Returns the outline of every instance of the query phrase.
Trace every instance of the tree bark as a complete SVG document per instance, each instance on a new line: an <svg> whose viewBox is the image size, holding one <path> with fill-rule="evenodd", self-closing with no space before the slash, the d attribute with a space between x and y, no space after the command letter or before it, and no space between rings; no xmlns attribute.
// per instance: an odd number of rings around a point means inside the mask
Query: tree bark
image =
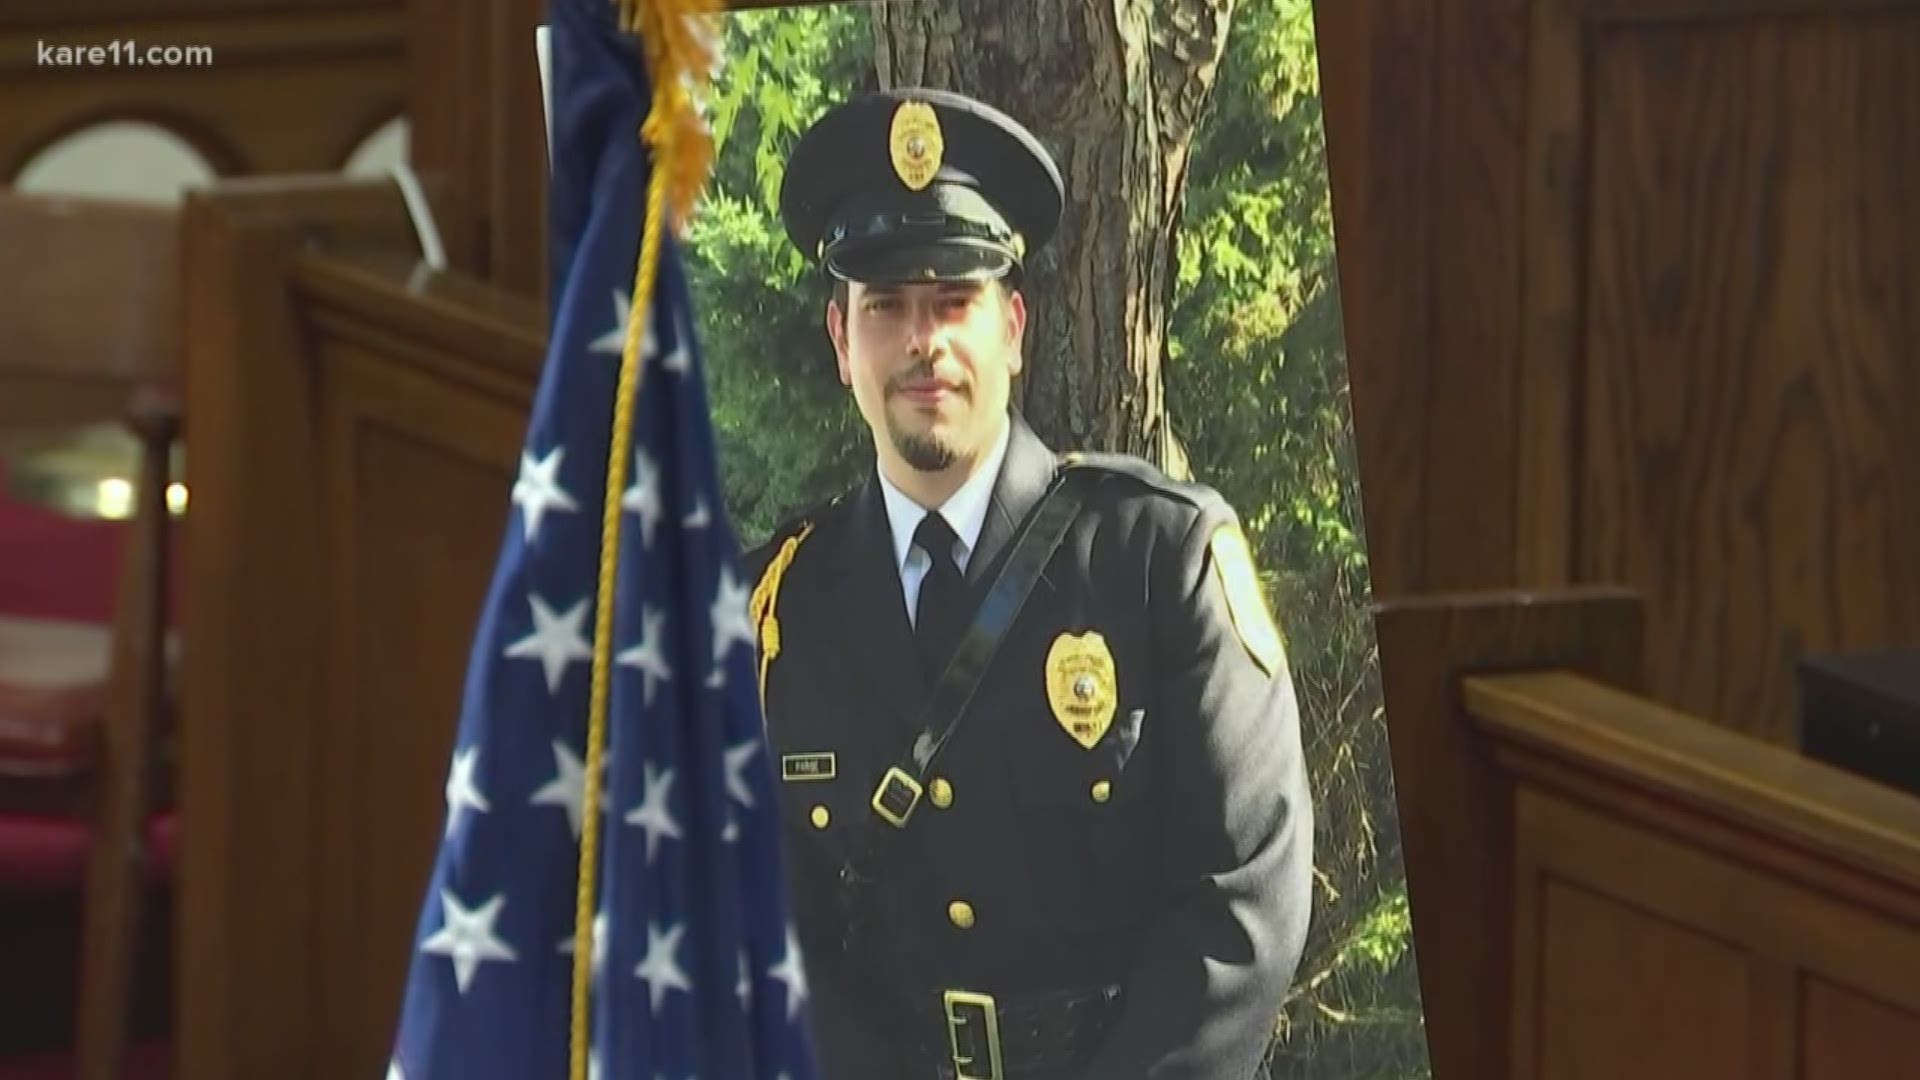
<svg viewBox="0 0 1920 1080"><path fill-rule="evenodd" d="M1178 476L1187 474L1184 459L1167 421L1163 367L1179 222L1192 139L1214 86L1235 0L942 0L874 6L875 62L881 87L927 85L965 92L1005 111L1030 128L1054 156L1067 187L1064 218L1053 242L1029 261L1025 291L1030 305L1026 373L1014 390L1023 414L1056 449L1115 450L1145 457Z"/></svg>

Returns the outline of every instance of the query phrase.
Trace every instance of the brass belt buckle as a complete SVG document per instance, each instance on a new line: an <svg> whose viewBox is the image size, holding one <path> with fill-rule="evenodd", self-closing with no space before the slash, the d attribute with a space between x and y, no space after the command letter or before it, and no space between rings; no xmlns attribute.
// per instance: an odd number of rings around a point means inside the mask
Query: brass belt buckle
<svg viewBox="0 0 1920 1080"><path fill-rule="evenodd" d="M959 990L947 990L943 997L951 1053L958 1080L1003 1080L1004 1076L996 1005L991 995Z"/></svg>
<svg viewBox="0 0 1920 1080"><path fill-rule="evenodd" d="M873 794L871 805L878 814L896 828L904 828L922 794L922 784L898 766L893 766L884 776Z"/></svg>

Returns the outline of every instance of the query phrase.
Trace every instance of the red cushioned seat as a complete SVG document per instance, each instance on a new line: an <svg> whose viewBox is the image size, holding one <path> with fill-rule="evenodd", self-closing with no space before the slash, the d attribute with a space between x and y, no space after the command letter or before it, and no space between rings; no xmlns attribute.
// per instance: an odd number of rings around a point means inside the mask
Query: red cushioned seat
<svg viewBox="0 0 1920 1080"><path fill-rule="evenodd" d="M162 705L169 679L151 662L172 624L169 581L179 571L164 495L169 460L180 440L180 220L177 211L113 200L70 199L0 191L0 246L19 262L12 288L0 289L0 369L57 390L31 415L15 409L10 452L47 466L65 448L105 449L107 432L98 425L118 423L136 483L135 516L126 521L77 520L8 496L14 490L0 473L0 615L88 626L126 648L124 680L113 683L114 709L104 713L84 688L107 683L107 648L77 648L66 654L88 662L63 669L61 645L83 640L57 626L9 635L0 619L0 680L9 690L10 720L0 751L0 875L11 873L13 888L57 889L56 896L6 896L7 880L0 876L0 900L14 917L0 939L0 1035L16 1066L24 1053L76 1043L46 1020L79 1004L73 1032L85 1032L80 1065L99 1053L118 1059L129 1004L121 990L141 948L168 942L162 932L126 930L158 898L128 895L142 891L123 858L98 860L100 875L90 875L89 852L153 846L149 867L163 875L172 868L172 829L140 813L147 806L168 806L164 748L170 725ZM54 929L85 926L100 936L75 948L64 941L39 949ZM65 1076L71 1069L52 1057L41 1062L39 1072L0 1072L0 1080ZM97 982L97 992L54 989L55 971Z"/></svg>
<svg viewBox="0 0 1920 1080"><path fill-rule="evenodd" d="M110 630L105 626L0 615L0 822L9 818L45 818L54 823L92 819L91 803L97 783L105 709ZM46 847L34 838L0 837L0 847L17 853ZM7 889L13 861L0 856L0 890Z"/></svg>
<svg viewBox="0 0 1920 1080"><path fill-rule="evenodd" d="M121 563L128 530L125 521L75 518L7 495L9 464L0 456L0 614L106 625L113 618Z"/></svg>
<svg viewBox="0 0 1920 1080"><path fill-rule="evenodd" d="M92 838L90 826L84 822L32 816L0 816L0 895L78 893L84 886ZM148 878L153 884L171 882L176 863L178 837L177 818L172 811L153 817L147 824Z"/></svg>
<svg viewBox="0 0 1920 1080"><path fill-rule="evenodd" d="M98 764L103 719L107 693L104 682L75 685L13 685L0 680L0 785L12 781L57 784L90 775Z"/></svg>

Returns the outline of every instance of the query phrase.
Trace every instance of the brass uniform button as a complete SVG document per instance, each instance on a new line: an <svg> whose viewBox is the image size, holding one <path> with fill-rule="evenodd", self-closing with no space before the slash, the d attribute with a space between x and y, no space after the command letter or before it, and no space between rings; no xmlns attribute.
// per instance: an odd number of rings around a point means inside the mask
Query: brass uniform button
<svg viewBox="0 0 1920 1080"><path fill-rule="evenodd" d="M1095 803L1107 803L1111 796L1111 785L1110 781L1103 779L1094 783L1091 788L1091 797Z"/></svg>
<svg viewBox="0 0 1920 1080"><path fill-rule="evenodd" d="M956 900L949 905L948 913L950 920L954 926L963 930L971 928L975 922L975 914L972 907L968 902Z"/></svg>
<svg viewBox="0 0 1920 1080"><path fill-rule="evenodd" d="M935 778L931 783L929 793L932 804L938 808L945 809L952 805L954 794L952 786L949 781L944 778Z"/></svg>
<svg viewBox="0 0 1920 1080"><path fill-rule="evenodd" d="M817 829L825 829L829 824L831 817L828 807L824 805L817 805L812 808L810 817L812 825Z"/></svg>

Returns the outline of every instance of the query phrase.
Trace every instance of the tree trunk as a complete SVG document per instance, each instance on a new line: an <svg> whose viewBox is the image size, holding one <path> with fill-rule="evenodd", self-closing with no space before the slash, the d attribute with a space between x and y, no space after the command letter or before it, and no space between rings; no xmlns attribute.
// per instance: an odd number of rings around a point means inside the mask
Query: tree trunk
<svg viewBox="0 0 1920 1080"><path fill-rule="evenodd" d="M1167 422L1163 370L1178 226L1192 139L1214 84L1235 0L941 0L933 3L874 6L875 62L881 87L920 85L963 91L1007 112L1032 130L1059 163L1067 191L1065 215L1053 243L1029 261L1027 371L1014 392L1025 416L1055 449L1115 450L1144 456L1176 475L1186 475L1185 460Z"/></svg>

